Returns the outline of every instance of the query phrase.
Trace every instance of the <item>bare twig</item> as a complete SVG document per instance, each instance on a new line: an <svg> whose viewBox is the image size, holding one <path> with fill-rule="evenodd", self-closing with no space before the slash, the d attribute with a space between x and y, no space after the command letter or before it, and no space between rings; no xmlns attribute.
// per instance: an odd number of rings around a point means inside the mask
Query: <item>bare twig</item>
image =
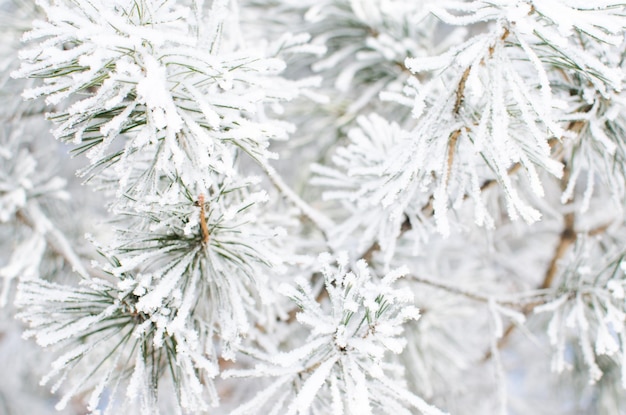
<svg viewBox="0 0 626 415"><path fill-rule="evenodd" d="M486 303L493 302L499 305L503 306L516 308L524 310L530 307L534 308L536 306L545 303L544 298L546 294L540 291L536 292L531 292L532 295L524 295L524 293L518 294L512 298L499 298L484 295L438 281L421 276L417 276L412 274L406 277L418 283L442 290L452 294L458 295L477 302Z"/></svg>
<svg viewBox="0 0 626 415"><path fill-rule="evenodd" d="M273 167L266 162L255 157L255 160L265 173L274 186L278 189L279 192L296 206L306 218L310 220L322 233L326 239L330 229L334 226L333 221L320 212L316 210L312 207L293 191L284 181L281 176L277 173Z"/></svg>
<svg viewBox="0 0 626 415"><path fill-rule="evenodd" d="M600 235L606 232L613 222L609 222L605 224L604 224L592 229L587 232L587 235L591 236L595 236Z"/></svg>
<svg viewBox="0 0 626 415"><path fill-rule="evenodd" d="M574 228L574 214L570 212L564 215L564 228L560 235L559 241L544 277L544 279L540 287L542 289L546 289L552 286L557 273L559 261L564 257L570 247L576 241L576 234Z"/></svg>
<svg viewBox="0 0 626 415"><path fill-rule="evenodd" d="M432 280L427 278L418 276L412 274L407 277L416 282L446 291L447 292L462 296L472 300L484 303L488 303L491 299L487 296L486 296L468 291L459 287L446 284L439 281Z"/></svg>

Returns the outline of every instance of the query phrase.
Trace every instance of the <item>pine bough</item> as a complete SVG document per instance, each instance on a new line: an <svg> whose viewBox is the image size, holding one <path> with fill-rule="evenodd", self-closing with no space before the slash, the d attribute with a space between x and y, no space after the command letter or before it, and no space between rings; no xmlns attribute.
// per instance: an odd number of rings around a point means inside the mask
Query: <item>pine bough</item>
<svg viewBox="0 0 626 415"><path fill-rule="evenodd" d="M323 0L319 1L191 0L8 0L0 3L33 26L7 21L9 41L2 52L2 94L15 100L20 88L30 104L1 111L4 126L0 138L0 230L13 247L0 260L3 305L13 302L29 336L58 354L41 383L60 393L59 410L82 402L90 413L112 414L133 407L140 413L335 414L541 413L530 403L563 372L573 373L568 392L550 398L572 400L582 391L592 398L557 407L556 412L583 410L617 414L626 400L626 284L624 208L626 193L626 102L623 91L626 6L616 1L536 0ZM70 204L85 188L62 180L58 151L40 123L45 105L53 136L87 159L77 173L96 193L91 204ZM511 391L507 385L551 368L555 376ZM524 360L522 372L509 371L516 358ZM70 206L80 211L71 222L64 213ZM552 346L552 364L541 357Z"/></svg>

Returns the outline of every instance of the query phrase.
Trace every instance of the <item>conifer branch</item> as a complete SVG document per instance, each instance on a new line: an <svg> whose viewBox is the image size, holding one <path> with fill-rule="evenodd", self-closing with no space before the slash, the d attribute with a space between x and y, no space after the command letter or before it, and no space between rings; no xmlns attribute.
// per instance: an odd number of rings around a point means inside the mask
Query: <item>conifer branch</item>
<svg viewBox="0 0 626 415"><path fill-rule="evenodd" d="M547 290L551 288L558 273L560 263L577 239L577 233L575 229L575 213L572 211L563 214L563 228L559 236L559 239L544 275L542 282L537 288L541 290ZM504 331L502 336L498 339L497 346L499 349L505 346L517 326L511 322ZM567 126L567 130L576 134L580 134L585 127L587 123L583 121L573 121ZM566 189L571 178L569 166L565 166L563 175L560 181L562 192ZM538 304L526 306L523 310L525 315L529 315ZM488 350L483 357L483 361L489 360L493 355L492 350ZM606 228L602 226L597 229L590 231L589 235L602 232ZM555 138L550 141L551 147L554 147L558 142ZM567 202L567 205L572 206L574 200L570 198ZM559 159L563 159L564 155L562 151L558 156ZM590 107L586 106L585 111L589 111Z"/></svg>
<svg viewBox="0 0 626 415"><path fill-rule="evenodd" d="M585 412L608 413L605 402L619 402L618 376L626 388L626 285L625 220L596 206L623 213L626 196L626 102L623 97L625 4L606 0L588 7L569 0L524 1L370 0L175 1L40 0L35 13L29 0L0 6L10 42L0 52L0 94L12 103L18 90L49 105L53 136L68 143L88 165L81 170L107 203L111 231L97 232L98 261L87 267L85 252L43 198L62 199L81 189L51 175L49 160L59 157L58 146L39 146L49 128L8 109L4 118L33 134L33 139L0 135L0 252L1 302L14 296L19 318L28 325L26 335L59 353L44 381L63 394L58 407L85 400L89 411L260 414L444 414L427 401L442 402L451 413L509 411L504 387L509 376L499 353L518 328L555 349L551 363L538 352L525 365L522 375L563 370L573 361L567 394L575 397L586 383ZM299 169L314 172L310 184L322 187L321 199L306 199L289 184L288 175ZM546 375L519 391L524 399L550 384ZM82 277L77 285L53 279L70 266ZM534 312L550 320L544 336L537 325L523 323ZM533 350L522 342L510 351L526 358ZM90 226L93 215L81 213L74 218ZM17 88L5 80L8 73L23 80ZM243 392L253 399L235 409ZM28 42L17 58L18 37ZM280 155L280 174L270 162ZM463 382L472 364L473 382ZM247 176L259 167L262 178ZM481 366L475 356L494 363ZM61 174L73 174L64 162ZM494 366L498 391L491 380Z"/></svg>

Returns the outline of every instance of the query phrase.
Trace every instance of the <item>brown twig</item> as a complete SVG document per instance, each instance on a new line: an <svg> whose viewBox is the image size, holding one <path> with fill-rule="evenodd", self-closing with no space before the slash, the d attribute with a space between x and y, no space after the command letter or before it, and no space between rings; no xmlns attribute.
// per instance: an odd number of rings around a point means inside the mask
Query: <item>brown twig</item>
<svg viewBox="0 0 626 415"><path fill-rule="evenodd" d="M485 180L480 187L480 191L482 192L494 186L498 183L497 179L488 179L490 180ZM522 166L520 163L515 163L507 170L507 174L510 176L517 172ZM468 198L469 196L467 195L463 198Z"/></svg>
<svg viewBox="0 0 626 415"><path fill-rule="evenodd" d="M556 247L542 281L538 288L545 289L552 287L557 274L559 262L561 261L571 246L576 240L576 233L574 229L574 213L568 213L564 215L564 228L560 235L559 241ZM506 345L516 326L513 322L505 328L502 336L497 343L497 348L500 349ZM524 315L529 315L537 304L527 304L522 311ZM483 361L489 360L492 356L492 350L489 350L484 354Z"/></svg>
<svg viewBox="0 0 626 415"><path fill-rule="evenodd" d="M458 115L463 101L466 83L472 68L470 64L465 70L462 75L456 90L456 99L454 107L453 112Z"/></svg>
<svg viewBox="0 0 626 415"><path fill-rule="evenodd" d="M592 236L596 236L605 233L608 229L613 223L614 222L608 222L608 223L598 226L597 227L592 229L587 232L587 235Z"/></svg>
<svg viewBox="0 0 626 415"><path fill-rule="evenodd" d="M365 260L368 264L371 263L374 254L379 251L381 247L378 242L374 242L360 257ZM400 230L400 236L412 228L410 221L406 216L402 224ZM432 198L422 207L422 211L425 212L429 209L432 209Z"/></svg>
<svg viewBox="0 0 626 415"><path fill-rule="evenodd" d="M361 256L361 258L365 260L368 264L371 263L374 253L378 252L381 248L378 242L374 242ZM409 220L405 219L405 222Z"/></svg>
<svg viewBox="0 0 626 415"><path fill-rule="evenodd" d="M462 130L457 128L450 136L448 144L447 170L446 171L446 186L452 171L452 168L456 151L456 147L458 139L461 134Z"/></svg>
<svg viewBox="0 0 626 415"><path fill-rule="evenodd" d="M570 247L576 241L576 233L574 229L574 225L575 219L574 214L570 212L564 215L564 228L560 235L559 241L544 277L542 283L539 288L542 289L546 289L551 287L557 274L558 266L559 261L564 257Z"/></svg>
<svg viewBox="0 0 626 415"><path fill-rule="evenodd" d="M202 242L205 246L209 243L210 235L206 221L205 212L205 202L204 195L200 194L196 203L200 208L200 224L202 236Z"/></svg>
<svg viewBox="0 0 626 415"><path fill-rule="evenodd" d="M411 274L408 278L419 283L446 291L457 295L462 296L477 302L487 303L491 300L489 297L476 293L454 286L437 281L418 276Z"/></svg>

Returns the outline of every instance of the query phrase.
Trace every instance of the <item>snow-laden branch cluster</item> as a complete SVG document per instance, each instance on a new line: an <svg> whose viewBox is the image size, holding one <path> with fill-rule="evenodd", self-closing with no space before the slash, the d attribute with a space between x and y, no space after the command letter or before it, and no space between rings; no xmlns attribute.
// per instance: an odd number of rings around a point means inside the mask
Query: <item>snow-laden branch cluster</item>
<svg viewBox="0 0 626 415"><path fill-rule="evenodd" d="M557 298L535 309L535 313L545 313L551 316L547 331L551 343L555 349L552 364L552 371L561 372L571 367L573 363L566 358L568 343L572 344L581 355L589 374L589 383L594 384L603 377L603 370L600 366L600 356L609 357L609 366L617 366L621 374L621 385L626 388L626 334L625 330L626 318L626 269L624 252L616 253L607 253L595 246L594 241L584 241L578 248L573 259L564 272Z"/></svg>
<svg viewBox="0 0 626 415"><path fill-rule="evenodd" d="M407 271L400 269L390 272L380 279L372 275L365 261L359 261L350 269L347 256L344 252L336 259L328 254L319 257L327 297L319 303L309 282L297 279L296 286L284 285L281 291L293 300L301 310L297 315L297 321L308 327L310 333L302 346L293 350L259 358L267 361L250 370L227 371L224 376L274 376L279 378L248 402L235 410L233 414L265 413L362 414L383 413L409 414L413 408L424 414L443 414L407 390L398 380L404 369L388 360L388 354L400 354L407 344L403 336L405 322L419 319L419 310L411 304L412 296L402 289L393 287L395 281Z"/></svg>
<svg viewBox="0 0 626 415"><path fill-rule="evenodd" d="M30 46L22 52L23 66L12 76L44 79L42 85L26 90L26 98L42 97L55 110L48 116L56 123L55 136L74 145L75 153L86 153L91 165L82 171L107 194L121 222L111 238L93 241L108 263L94 268L108 279L94 279L83 272L85 290L36 281L21 287L17 302L41 345L61 343L76 347L71 358L54 363L61 377L53 389L57 390L76 363L85 364L76 371L98 372L97 381L70 382L61 407L77 394L95 386L89 410L97 410L104 388L111 388L113 398L122 378L112 373L122 361L128 366L128 400L139 404L145 414L157 411L157 380L168 373L175 386L179 405L187 411L201 411L218 402L216 390L206 392L218 370L217 357L234 359L237 347L252 325L268 320L262 309L272 303L272 276L278 275L282 259L274 249L279 243L278 223L267 223L268 212L261 207L269 198L256 179L241 172L240 158L247 156L267 169L269 139L285 137L289 124L265 117L264 105L290 99L298 93L296 84L277 76L285 65L278 59L263 55L263 50L244 49L229 35L229 1L217 1L206 7L201 4L169 1L114 2L54 1L39 4L47 19L35 21L33 30L24 35ZM91 310L89 301L94 295L102 309ZM53 341L44 340L55 332L64 333ZM28 175L32 169L23 169L19 174ZM26 183L15 178L12 186ZM55 293L68 291L61 299ZM89 370L92 361L101 363ZM10 197L15 204L22 199ZM55 308L55 316L46 317Z"/></svg>
<svg viewBox="0 0 626 415"><path fill-rule="evenodd" d="M159 412L157 393L162 388L163 380L169 378L174 385L179 404L185 411L200 412L218 404L219 398L212 380L219 374L218 357L233 359L241 341L252 325L274 318L269 307L273 300L271 275L275 275L281 262L268 241L272 226L261 223L252 212L267 195L246 193L246 183L231 183L198 200L188 199L186 204L168 205L145 205L145 212L128 212L146 221L135 229L120 230L116 247L99 248L111 263L97 265L108 279L91 278L83 280L80 288L38 280L23 280L15 302L23 311L19 316L31 326L26 335L35 337L40 346L57 346L65 351L53 364L53 370L45 377L45 384L54 379L53 392L63 386L64 394L57 407L62 409L77 395L90 391L89 411L105 406L111 414L126 405L136 405L145 415ZM237 205L223 206L225 197L240 200ZM190 196L185 189L170 189ZM268 316L263 316L263 307L268 307Z"/></svg>
<svg viewBox="0 0 626 415"><path fill-rule="evenodd" d="M212 335L209 329L190 330L190 304L183 301L183 293L178 291L162 309L156 312L148 312L138 307L138 289L129 276L118 287L104 280L92 279L79 288L41 281L24 281L16 301L17 305L27 310L21 317L32 327L25 335L35 337L40 346L58 345L63 352L52 364L52 370L42 379L42 384L52 382L52 390L56 391L66 382L70 371L73 377L56 407L61 410L78 394L89 392L88 409L93 413L105 405L111 413L135 402L143 415L158 412L156 391L160 378L167 372L172 378L182 407L192 411L208 410L210 401L216 404L217 396L211 381L218 371L215 357L207 356L202 344Z"/></svg>
<svg viewBox="0 0 626 415"><path fill-rule="evenodd" d="M350 145L337 151L334 161L337 169L317 168L322 177L315 182L332 188L325 197L346 201L363 214L349 217L340 232L340 239L353 231L359 220L366 224L360 242L362 246L373 239L381 245L389 258L393 255L393 246L406 218L421 236L432 232L424 230L423 207L433 211L437 231L446 236L461 224L451 222L450 212L459 208L468 197L473 202L475 223L492 228L497 214L481 194L489 182L497 182L502 189L507 212L512 219L520 217L532 224L542 217L535 200L545 195L541 177L547 173L557 178L563 175L562 156L553 147L570 146L568 139L580 133L610 95L615 99L614 112L599 117L588 134L593 138L577 145L581 148L599 148L604 157L589 149L580 155L571 155L574 160L581 156L589 161L576 168L563 199L567 200L583 167L589 169L591 188L595 171L608 181L606 157L620 157L620 140L612 137L622 128L617 116L621 98L614 96L622 90L623 72L620 61L608 57L607 50L619 47L623 39L620 6L611 2L592 8L576 8L559 1L535 6L532 1L477 2L439 2L431 7L432 13L450 25L483 25L486 30L434 57L405 57L406 68L418 76L408 79L402 95L390 89L381 92L381 99L412 107L413 122L387 128L382 135L374 125L388 122L371 115L368 123L362 119L358 123L369 139L355 138L359 133L352 130ZM346 187L351 191L342 193L333 190L337 187Z"/></svg>
<svg viewBox="0 0 626 415"><path fill-rule="evenodd" d="M258 206L268 197L263 192L251 193L246 191L246 183L228 183L195 201L190 198L184 203L165 205L157 202L144 206L145 223L136 230L119 230L119 246L106 254L115 259L116 265L104 267L116 277L133 270L140 272L133 280L138 310L150 314L161 311L178 296L193 309L189 310L201 326L219 334L222 357L234 359L233 349L254 323L264 306L273 303L276 281L271 278L279 275L282 262L275 239L285 231L266 221L267 213ZM169 191L185 194L186 190L176 187ZM250 321L250 314L256 316ZM122 281L124 287L128 282Z"/></svg>
<svg viewBox="0 0 626 415"><path fill-rule="evenodd" d="M292 98L297 92L295 86L276 75L285 67L281 61L250 50L240 50L232 45L221 46L221 36L228 2L216 1L209 10L195 9L174 1L109 2L89 1L41 3L48 20L35 21L35 28L24 37L29 41L38 41L20 54L24 64L12 76L43 78L47 82L24 93L27 98L45 97L48 104L57 107L50 116L58 125L54 131L55 135L76 145L75 152L86 152L94 171L114 165L119 185L118 193L126 197L141 198L152 195L158 188L160 176L176 177L192 188L209 188L216 179L205 172L227 176L236 175L234 163L235 149L241 149L256 158L265 159L271 156L267 149L269 138L284 138L289 127L283 123L257 117L260 105Z"/></svg>

